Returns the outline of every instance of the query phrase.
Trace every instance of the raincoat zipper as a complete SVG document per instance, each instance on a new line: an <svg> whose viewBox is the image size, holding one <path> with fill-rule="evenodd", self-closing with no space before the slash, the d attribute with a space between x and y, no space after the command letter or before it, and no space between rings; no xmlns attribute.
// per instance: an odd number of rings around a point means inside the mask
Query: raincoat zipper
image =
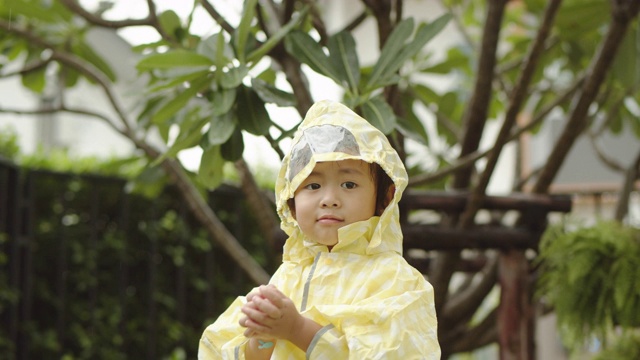
<svg viewBox="0 0 640 360"><path fill-rule="evenodd" d="M321 252L316 255L316 256L304 286L302 302L300 311L304 311L306 310L309 291L310 283L312 279L315 272L316 267L319 261L322 252Z"/></svg>

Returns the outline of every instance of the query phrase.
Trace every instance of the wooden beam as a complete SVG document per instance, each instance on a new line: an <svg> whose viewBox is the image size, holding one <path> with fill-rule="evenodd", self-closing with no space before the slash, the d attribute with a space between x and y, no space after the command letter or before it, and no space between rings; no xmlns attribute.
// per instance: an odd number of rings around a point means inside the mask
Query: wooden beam
<svg viewBox="0 0 640 360"><path fill-rule="evenodd" d="M433 225L402 224L402 229L404 236L404 249L443 250L480 249L520 249L537 248L538 236L532 233L527 229L496 227L479 227L466 230L443 228Z"/></svg>
<svg viewBox="0 0 640 360"><path fill-rule="evenodd" d="M511 210L522 211L534 208L548 212L561 212L566 213L571 211L572 205L572 200L570 195L552 195L521 193L513 193L507 196L487 196L484 200L482 208L489 210ZM407 190L404 195L400 203L401 208L406 210L425 209L448 212L461 212L465 209L469 196L469 192L457 191L425 191Z"/></svg>

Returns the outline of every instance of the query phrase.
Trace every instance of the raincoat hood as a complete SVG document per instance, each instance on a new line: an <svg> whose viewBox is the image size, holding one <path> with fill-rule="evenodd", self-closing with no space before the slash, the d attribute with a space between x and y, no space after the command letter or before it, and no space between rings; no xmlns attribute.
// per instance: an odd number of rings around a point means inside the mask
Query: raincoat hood
<svg viewBox="0 0 640 360"><path fill-rule="evenodd" d="M381 215L342 227L338 232L338 243L331 251L343 251L369 255L390 251L402 254L402 236L399 219L398 203L407 184L408 176L400 158L384 134L346 106L336 102L325 100L316 103L310 108L295 134L290 152L284 157L275 188L277 209L281 222L281 227L289 237L283 250L283 259L296 261L315 256L318 252L327 250L326 246L311 241L305 238L287 203L288 199L293 198L296 190L312 171L318 162L337 161L352 159L379 164L394 183L395 189L393 197Z"/></svg>

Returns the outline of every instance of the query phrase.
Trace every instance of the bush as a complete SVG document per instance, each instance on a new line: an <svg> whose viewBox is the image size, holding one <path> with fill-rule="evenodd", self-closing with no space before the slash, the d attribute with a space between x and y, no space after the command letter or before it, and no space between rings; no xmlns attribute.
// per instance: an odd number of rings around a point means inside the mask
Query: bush
<svg viewBox="0 0 640 360"><path fill-rule="evenodd" d="M594 335L604 342L614 327L628 329L640 326L640 265L640 231L617 223L602 221L591 227L581 228L575 231L564 231L560 225L549 227L541 240L539 261L541 266L541 275L538 287L538 294L553 307L558 318L558 324L565 340L569 346L574 348L587 342Z"/></svg>
<svg viewBox="0 0 640 360"><path fill-rule="evenodd" d="M0 328L0 350L11 359L11 354L28 352L30 358L103 359L154 359L186 357L195 358L199 339L204 327L219 315L237 294L246 293L253 285L221 249L217 247L189 212L172 187L167 187L155 198L151 199L126 192L127 181L119 178L22 169L21 193L25 193L25 233L15 234L0 228L0 281L10 285L7 277L16 276L20 279L17 284L0 288L0 318L19 316L19 348L13 348L8 330ZM224 186L210 195L212 208L229 229L260 259L266 259L265 245L237 189ZM20 257L9 257L16 245L20 252ZM29 307L30 317L18 309ZM17 246L18 236L23 245Z"/></svg>

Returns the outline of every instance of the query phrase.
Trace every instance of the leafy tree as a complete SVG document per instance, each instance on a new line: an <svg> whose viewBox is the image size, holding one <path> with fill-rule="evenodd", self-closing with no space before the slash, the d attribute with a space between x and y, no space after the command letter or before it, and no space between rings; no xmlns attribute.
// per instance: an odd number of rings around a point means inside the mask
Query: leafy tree
<svg viewBox="0 0 640 360"><path fill-rule="evenodd" d="M639 2L624 0L502 0L476 1L440 0L447 14L428 23L418 23L404 11L404 1L362 0L362 13L340 31L329 33L319 0L245 1L239 24L230 24L211 0L193 1L194 8L201 8L220 25L220 32L205 38L191 32L192 15L183 20L170 10L159 13L153 0L147 0L147 17L106 21L101 12L90 12L75 0L1 0L0 5L0 40L3 55L1 65L20 64L18 71L2 71L1 77L20 76L24 85L37 93L44 89L47 71L56 71L58 82L72 88L82 78L102 88L114 111L114 117L68 106L63 99L47 111L77 113L102 119L144 152L151 168L161 168L214 239L256 283L266 282L268 275L214 215L203 199L202 189L219 186L224 163L233 162L240 175L242 187L253 207L267 242L274 243L277 220L243 159L243 132L265 137L277 153L282 156L281 142L290 137L296 128L283 128L271 119L265 103L294 108L302 117L313 102L307 68L332 80L343 90L344 101L385 132L402 155L411 156L410 142L432 154L429 164L411 168L410 186L435 189L449 188L468 191L469 199L461 216L442 218L442 227L466 231L477 226L476 216L484 201L488 184L504 146L541 127L552 111L562 113L567 120L547 162L529 178L517 179L514 191L530 188L533 194L548 194L549 188L577 138L587 132L593 138L628 127L640 135L640 125L629 103L638 107L636 31ZM443 358L497 341L495 310L479 320L472 317L497 281L498 258L494 252L477 251L477 259L488 259L482 271L455 288L450 282L463 259L461 250L435 251L427 274L435 288ZM84 38L91 27L118 29L142 25L156 30L161 40L137 47L145 55L136 67L148 80L142 110L133 114L122 109L112 85L116 75ZM380 55L372 65L359 62L353 31L370 19L376 23ZM428 43L449 22L462 34L463 42L451 44L443 60L427 54ZM198 146L204 151L198 173L187 172L175 156L180 150ZM615 164L628 174L617 217L626 216L626 202L638 173L639 154L628 169ZM422 80L425 75L449 75L455 85L443 92ZM496 121L500 129L489 150L479 148L486 126ZM166 150L155 146L143 135L158 130L166 144ZM425 129L425 111L434 117L436 134ZM3 106L2 111L10 113L37 113ZM180 129L175 141L169 142L169 128ZM514 356L518 349L504 349L503 357Z"/></svg>

